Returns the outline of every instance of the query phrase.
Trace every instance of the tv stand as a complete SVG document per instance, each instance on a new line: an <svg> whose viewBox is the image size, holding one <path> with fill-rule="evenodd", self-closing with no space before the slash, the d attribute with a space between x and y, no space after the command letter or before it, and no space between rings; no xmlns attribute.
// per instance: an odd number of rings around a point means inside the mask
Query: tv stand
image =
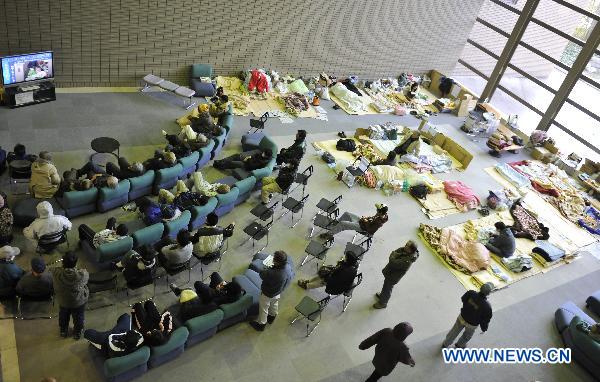
<svg viewBox="0 0 600 382"><path fill-rule="evenodd" d="M47 102L56 100L55 89L55 84L51 81L45 81L47 82L42 82L35 85L23 85L23 87L11 87L5 88L5 94L8 106L13 108Z"/></svg>

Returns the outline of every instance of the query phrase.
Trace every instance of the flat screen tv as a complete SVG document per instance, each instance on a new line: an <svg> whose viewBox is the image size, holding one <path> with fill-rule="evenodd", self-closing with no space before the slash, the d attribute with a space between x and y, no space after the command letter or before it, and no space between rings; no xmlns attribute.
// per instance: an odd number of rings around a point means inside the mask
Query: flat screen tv
<svg viewBox="0 0 600 382"><path fill-rule="evenodd" d="M4 86L14 86L25 83L34 82L50 79L54 77L53 62L53 52L49 51L43 52L2 57L1 60L2 79Z"/></svg>

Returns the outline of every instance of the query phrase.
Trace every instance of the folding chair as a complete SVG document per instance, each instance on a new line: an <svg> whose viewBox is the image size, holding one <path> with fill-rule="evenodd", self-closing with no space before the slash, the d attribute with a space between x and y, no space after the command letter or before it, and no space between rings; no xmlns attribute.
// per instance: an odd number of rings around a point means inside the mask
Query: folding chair
<svg viewBox="0 0 600 382"><path fill-rule="evenodd" d="M17 303L17 312L18 318L24 320L47 319L52 319L52 309L54 306L54 300L53 295L40 297L24 296L16 295ZM22 310L30 310L28 309L23 309L23 306L28 305L36 304L39 303L47 303L47 309L45 309L45 315L31 316L27 315L26 317Z"/></svg>
<svg viewBox="0 0 600 382"><path fill-rule="evenodd" d="M19 184L29 183L31 176L31 162L27 161L14 161L8 164L8 170L10 190L12 195L24 195L29 193L28 189L24 192L20 193L14 192L14 185ZM28 163L28 167L24 165ZM23 166L19 165L23 164Z"/></svg>
<svg viewBox="0 0 600 382"><path fill-rule="evenodd" d="M299 267L303 266L307 261L310 256L311 258L309 262L315 259L320 260L323 262L329 249L330 249L333 243L333 239L331 239L323 243L319 243L321 242L315 240L311 240L308 245L305 249L306 256L300 264Z"/></svg>
<svg viewBox="0 0 600 382"><path fill-rule="evenodd" d="M251 224L244 228L244 232L250 237L241 244L243 244L250 239L252 239L252 245L254 249L256 243L266 237L266 242L264 246L255 253L257 253L262 251L268 246L269 242L269 231L273 224L273 215L271 215L271 220L264 225L257 221L252 222Z"/></svg>
<svg viewBox="0 0 600 382"><path fill-rule="evenodd" d="M110 271L102 271L90 274L88 282L88 286L90 297L99 293L104 292L112 291L116 294L117 286L117 274ZM89 304L87 310L94 310L105 307L113 305L112 301L101 305L95 306Z"/></svg>
<svg viewBox="0 0 600 382"><path fill-rule="evenodd" d="M270 219L273 215L276 208L279 203L280 202L276 202L270 206L263 205L262 203L257 205L250 212L251 214L257 218L263 221L266 221Z"/></svg>
<svg viewBox="0 0 600 382"><path fill-rule="evenodd" d="M363 240L370 239L372 240L373 236L373 235L365 231L359 231L355 233L351 242L352 243L354 243L356 239L356 238L360 236Z"/></svg>
<svg viewBox="0 0 600 382"><path fill-rule="evenodd" d="M209 273L215 272L219 272L221 268L222 262L221 260L222 256L226 254L228 249L228 237L224 237L224 239L221 244L217 251L212 252L208 253L203 256L198 255L195 251L193 255L198 261L190 268L193 269L198 265L200 265L201 276L201 280L204 281L205 279L204 275L205 271L204 266L205 264L207 266L211 264L218 263L218 266Z"/></svg>
<svg viewBox="0 0 600 382"><path fill-rule="evenodd" d="M18 316L18 312L16 296L2 296L0 299L0 305L2 305L3 309L7 314L2 316L0 316L0 320L9 319L15 319L19 318Z"/></svg>
<svg viewBox="0 0 600 382"><path fill-rule="evenodd" d="M328 214L332 212L338 207L339 203L343 198L343 197L341 194L332 201L326 200L328 199L323 198L318 202L316 206L319 210L316 214Z"/></svg>
<svg viewBox="0 0 600 382"><path fill-rule="evenodd" d="M363 176L369 168L371 164L367 158L361 156L361 157L357 158L353 164L349 166L347 166L343 173L342 177L342 181L350 188L355 184L355 178L359 176Z"/></svg>
<svg viewBox="0 0 600 382"><path fill-rule="evenodd" d="M310 232L308 237L310 238L314 235L315 228L328 229L338 223L337 218L339 215L339 209L335 208L334 210L326 214L316 214L313 220L313 224Z"/></svg>
<svg viewBox="0 0 600 382"><path fill-rule="evenodd" d="M269 116L268 112L266 112L258 119L250 119L250 128L247 134L253 133L257 133L259 131L264 129L264 127L265 123Z"/></svg>
<svg viewBox="0 0 600 382"><path fill-rule="evenodd" d="M321 314L329 302L331 297L327 296L319 301L317 301L307 296L305 296L295 308L298 313L298 315L291 321L290 325L297 321L299 319L306 319L307 321L306 329L307 331L306 337L310 336L319 324L321 320ZM310 322L314 322L318 317L318 321L310 329Z"/></svg>
<svg viewBox="0 0 600 382"><path fill-rule="evenodd" d="M152 284L153 286L153 293L150 298L146 298L135 302L143 302L154 299L156 295L156 279L157 281L156 272L156 265L150 271L150 277L142 282L136 283L126 282L126 293L128 306L133 306L130 301L130 290L132 291L137 290Z"/></svg>
<svg viewBox="0 0 600 382"><path fill-rule="evenodd" d="M290 212L292 213L291 225L290 228L294 228L300 221L303 215L304 207L305 204L310 194L303 196L303 198L299 200L289 197L284 201L282 205L286 210L281 214L279 218L281 218L285 215ZM301 213L300 218L295 224L294 222L294 215L299 212Z"/></svg>
<svg viewBox="0 0 600 382"><path fill-rule="evenodd" d="M362 273L359 273L355 278L356 281L353 284L348 290L339 295L335 295L332 297L330 296L332 301L333 300L341 295L345 296L344 297L342 308L342 312L341 313L345 312L352 298L352 296L354 289L362 283L362 277L363 279Z"/></svg>
<svg viewBox="0 0 600 382"><path fill-rule="evenodd" d="M66 233L67 233L67 229L62 229L64 230L53 233L49 233L41 236L38 240L37 245L36 252L41 254L50 252L57 248L61 244L66 242L69 248L69 244Z"/></svg>
<svg viewBox="0 0 600 382"><path fill-rule="evenodd" d="M362 241L356 244L352 242L347 242L344 253L352 252L356 256L359 261L362 261L364 254L370 249L372 242L372 237L367 237Z"/></svg>
<svg viewBox="0 0 600 382"><path fill-rule="evenodd" d="M296 173L295 179L294 181L297 185L290 190L290 194L291 193L296 189L301 186L302 186L302 196L304 196L306 186L308 182L314 171L314 169L312 165L310 165L303 171L299 173Z"/></svg>
<svg viewBox="0 0 600 382"><path fill-rule="evenodd" d="M161 275L156 277L156 281L166 276L166 281L167 289L166 293L170 292L169 283L170 285L169 278L176 276L186 270L188 271L188 277L186 282L180 285L184 285L189 283L191 279L191 268L190 266L191 260L187 260L186 262L180 264L172 265L165 264L161 264L166 273L165 275Z"/></svg>

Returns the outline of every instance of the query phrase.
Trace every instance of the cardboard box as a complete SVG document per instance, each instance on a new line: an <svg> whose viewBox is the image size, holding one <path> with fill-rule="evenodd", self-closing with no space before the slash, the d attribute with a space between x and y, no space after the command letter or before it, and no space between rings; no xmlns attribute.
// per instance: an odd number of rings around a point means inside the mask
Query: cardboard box
<svg viewBox="0 0 600 382"><path fill-rule="evenodd" d="M535 147L532 151L532 157L537 160L542 160L546 157L551 155L550 151L549 151L543 147Z"/></svg>
<svg viewBox="0 0 600 382"><path fill-rule="evenodd" d="M549 142L545 142L543 147L553 154L557 154L559 150L558 149L553 143Z"/></svg>
<svg viewBox="0 0 600 382"><path fill-rule="evenodd" d="M474 110L476 103L471 95L467 94L465 94L461 100L460 103L459 107L457 109L457 116L460 117L464 117L468 116L469 112L473 110Z"/></svg>

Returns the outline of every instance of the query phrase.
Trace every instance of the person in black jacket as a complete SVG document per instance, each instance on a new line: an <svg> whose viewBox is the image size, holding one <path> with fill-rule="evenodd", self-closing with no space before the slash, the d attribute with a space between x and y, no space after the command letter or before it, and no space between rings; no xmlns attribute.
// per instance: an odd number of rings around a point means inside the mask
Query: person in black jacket
<svg viewBox="0 0 600 382"><path fill-rule="evenodd" d="M275 319L278 313L278 303L282 292L286 289L290 282L292 277L292 271L290 266L287 261L287 254L282 251L275 251L273 258L273 266L268 268L263 269L260 273L260 278L262 279L261 290L261 294L259 300L259 315L257 321L251 321L250 324L256 331L263 331L267 323L272 323Z"/></svg>
<svg viewBox="0 0 600 382"><path fill-rule="evenodd" d="M156 264L156 251L149 245L147 244L142 246L135 251L131 251L120 261L113 263L113 268L122 271L128 286L132 288L136 288L142 286L147 285L152 282L153 276L153 270Z"/></svg>
<svg viewBox="0 0 600 382"><path fill-rule="evenodd" d="M177 162L177 158L175 154L171 152L162 152L157 149L153 157L143 162L143 167L148 170L159 170L175 166Z"/></svg>
<svg viewBox="0 0 600 382"><path fill-rule="evenodd" d="M288 164L292 162L300 162L306 150L306 145L305 141L307 133L306 130L298 130L296 134L295 141L290 147L286 148L282 148L277 156L276 161L277 165Z"/></svg>
<svg viewBox="0 0 600 382"><path fill-rule="evenodd" d="M215 160L213 166L218 169L228 169L243 168L247 171L251 171L257 169L265 167L269 162L273 154L272 154L271 150L263 150L258 149L235 154L220 160Z"/></svg>
<svg viewBox="0 0 600 382"><path fill-rule="evenodd" d="M341 259L335 267L321 267L317 276L309 280L298 280L298 285L304 289L313 289L325 286L325 292L331 295L338 295L343 293L350 289L356 276L358 268L358 262L356 256L351 252L347 252L342 260Z"/></svg>
<svg viewBox="0 0 600 382"><path fill-rule="evenodd" d="M464 329L464 332L454 346L458 348L465 348L468 342L472 337L478 325L484 333L487 331L489 323L492 317L492 309L490 304L487 300L487 297L494 288L493 284L488 282L482 285L479 292L472 290L467 291L461 298L463 305L460 313L454 325L447 335L441 347L448 347Z"/></svg>
<svg viewBox="0 0 600 382"><path fill-rule="evenodd" d="M124 314L119 317L115 326L110 330L102 332L92 329L88 329L84 331L83 337L90 342L91 345L99 349L106 356L110 358L123 356L131 353L139 348L144 342L143 336L137 331L132 329L131 324L131 316L128 314Z"/></svg>
<svg viewBox="0 0 600 382"><path fill-rule="evenodd" d="M170 335L174 328L172 316L170 312L166 311L161 316L155 304L152 300L148 300L143 305L139 302L133 305L132 310L133 328L142 334L146 343L150 346L159 346L165 344L168 340Z"/></svg>
<svg viewBox="0 0 600 382"><path fill-rule="evenodd" d="M373 308L378 309L386 308L392 292L393 288L407 272L415 261L418 259L419 255L418 249L413 241L409 240L404 246L393 251L389 257L388 264L383 268L382 273L384 276L384 282L380 293L376 293L377 302L373 306Z"/></svg>
<svg viewBox="0 0 600 382"><path fill-rule="evenodd" d="M375 354L372 362L375 369L366 382L378 381L382 376L386 376L390 374L399 362L406 364L414 368L415 363L410 354L409 349L403 341L414 331L411 324L407 322L403 322L392 328L386 328L379 331L363 341L359 346L359 350L365 350L375 345Z"/></svg>
<svg viewBox="0 0 600 382"><path fill-rule="evenodd" d="M296 174L298 167L298 162L293 161L280 169L279 173L277 177L269 176L262 178L261 199L263 204L268 204L271 199L273 193L282 193L289 189L295 180Z"/></svg>
<svg viewBox="0 0 600 382"><path fill-rule="evenodd" d="M141 162L137 162L129 163L127 159L123 157L118 157L118 166L112 162L108 162L106 165L106 172L111 175L116 177L120 180L132 178L140 176L144 174L145 170L143 165Z"/></svg>

